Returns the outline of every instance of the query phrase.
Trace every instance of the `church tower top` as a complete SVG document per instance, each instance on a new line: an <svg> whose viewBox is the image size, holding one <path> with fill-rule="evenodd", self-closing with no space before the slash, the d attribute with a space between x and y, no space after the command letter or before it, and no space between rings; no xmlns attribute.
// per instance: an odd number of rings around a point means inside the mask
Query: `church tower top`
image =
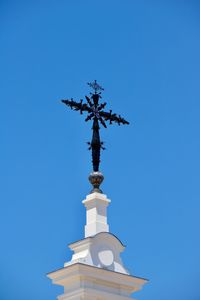
<svg viewBox="0 0 200 300"><path fill-rule="evenodd" d="M121 253L126 248L117 237L110 232L107 220L107 208L111 201L107 197L99 188L103 180L103 174L99 171L100 157L100 150L104 149L103 144L100 138L100 125L106 128L106 122L121 124L130 124L118 114L118 117L115 113L103 111L107 103L100 103L101 93L103 89L96 81L88 84L93 90L91 97L85 96L87 103L83 103L83 99L78 102L72 100L62 100L62 102L74 110L88 113L85 121L93 120L92 131L92 138L88 148L92 151L92 158L93 170L89 177L90 182L94 186L91 192L82 202L86 209L86 221L84 238L69 245L69 247L73 252L71 260L64 263L64 268L57 270L46 275L51 279L53 283L64 287L64 294L58 297L58 300L129 300L131 294L141 289L148 280L130 275L129 271L125 268L121 258Z"/></svg>

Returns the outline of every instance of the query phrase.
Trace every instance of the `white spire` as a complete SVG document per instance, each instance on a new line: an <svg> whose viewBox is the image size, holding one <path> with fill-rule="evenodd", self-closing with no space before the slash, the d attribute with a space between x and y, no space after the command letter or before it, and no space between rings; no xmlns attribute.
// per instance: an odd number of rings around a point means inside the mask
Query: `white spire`
<svg viewBox="0 0 200 300"><path fill-rule="evenodd" d="M65 263L64 266L66 267L76 263L81 263L95 267L97 267L108 270L125 274L129 274L128 270L124 266L120 256L121 253L125 248L119 239L114 235L109 232L109 226L107 223L107 207L111 201L107 197L106 195L99 192L92 192L91 194L87 195L86 199L82 201L86 208L86 217L85 234L85 238L69 245L69 248L75 253L73 253L71 261Z"/></svg>

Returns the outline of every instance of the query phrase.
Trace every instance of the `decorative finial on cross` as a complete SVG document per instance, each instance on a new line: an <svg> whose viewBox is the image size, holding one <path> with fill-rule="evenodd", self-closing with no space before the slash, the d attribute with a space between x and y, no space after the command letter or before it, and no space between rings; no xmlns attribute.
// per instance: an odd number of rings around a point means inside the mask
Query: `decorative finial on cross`
<svg viewBox="0 0 200 300"><path fill-rule="evenodd" d="M99 172L100 156L100 151L105 149L102 142L100 138L99 130L101 125L106 128L107 128L106 122L109 121L109 124L117 123L118 125L123 124L128 124L130 123L119 115L112 113L112 110L106 113L103 109L105 108L106 104L105 102L100 104L99 101L101 97L101 91L104 90L96 81L87 84L94 90L94 93L91 93L91 97L85 96L87 103L83 103L83 99L79 101L81 102L77 102L72 99L70 100L60 100L65 104L73 110L80 111L80 115L81 114L86 111L88 114L85 120L86 122L92 119L93 123L92 129L93 131L92 138L91 142L88 142L89 148L92 152L92 156L93 172L90 174L89 179L93 186L92 192L101 192L99 187L103 180L103 175Z"/></svg>
<svg viewBox="0 0 200 300"><path fill-rule="evenodd" d="M95 81L91 83L87 83L95 92L96 95L97 91L102 91L105 89L103 88L98 84L96 80Z"/></svg>

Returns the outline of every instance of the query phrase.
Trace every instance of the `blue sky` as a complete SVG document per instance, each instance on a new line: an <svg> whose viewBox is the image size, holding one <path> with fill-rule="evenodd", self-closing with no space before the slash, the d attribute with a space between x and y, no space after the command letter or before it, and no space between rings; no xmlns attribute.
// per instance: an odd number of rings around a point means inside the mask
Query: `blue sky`
<svg viewBox="0 0 200 300"><path fill-rule="evenodd" d="M149 278L150 282L134 298L146 300L167 299L199 300L200 250L199 228L200 194L199 182L200 178L200 141L199 137L200 93L199 83L200 75L200 1L147 1L140 0L80 1L21 1L1 0L0 5L0 78L1 82L0 93L1 100L0 119L1 140L0 197L1 201L0 218L1 237L0 264L1 268L0 295L1 300L23 299L52 300L63 291L50 283L45 274L60 267L72 256L67 244L82 238L85 221L85 211L81 202L91 189L87 177L91 170L91 159L86 143L91 137L91 124L85 123L83 118L60 103L60 99L73 97L78 100L90 92L86 83L96 79L104 86L103 100L107 101L107 108L120 113L130 121L130 126L110 126L107 130L101 129L101 135L108 149L102 153L101 170L106 178L102 189L112 201L108 213L111 232L117 235L127 247L123 255L125 265L133 275Z"/></svg>

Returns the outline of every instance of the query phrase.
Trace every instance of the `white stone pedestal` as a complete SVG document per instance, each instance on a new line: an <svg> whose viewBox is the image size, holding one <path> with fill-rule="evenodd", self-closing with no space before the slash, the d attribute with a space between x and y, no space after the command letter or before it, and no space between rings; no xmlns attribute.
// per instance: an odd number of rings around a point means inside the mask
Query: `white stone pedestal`
<svg viewBox="0 0 200 300"><path fill-rule="evenodd" d="M86 199L82 201L86 208L86 220L85 233L85 237L93 236L94 235L100 232L109 232L109 226L107 223L107 207L111 201L109 200L105 194L97 193L96 192L91 194L87 195Z"/></svg>

